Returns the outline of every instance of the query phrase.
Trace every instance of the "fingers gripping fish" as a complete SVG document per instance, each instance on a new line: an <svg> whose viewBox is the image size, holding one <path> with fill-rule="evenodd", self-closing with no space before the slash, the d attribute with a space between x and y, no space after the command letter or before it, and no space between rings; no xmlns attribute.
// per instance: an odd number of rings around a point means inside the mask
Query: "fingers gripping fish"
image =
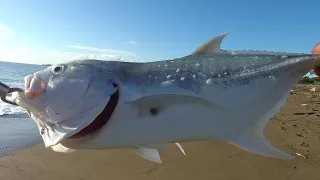
<svg viewBox="0 0 320 180"><path fill-rule="evenodd" d="M160 144L169 143L175 143L181 151L185 154L179 142L207 140L225 141L253 153L275 158L292 159L293 156L279 150L266 141L263 131L270 118L274 116L284 104L293 86L312 68L319 68L320 57L315 54L289 53L260 51L233 51L223 50L219 47L228 33L224 33L210 40L197 49L190 55L176 59L142 63L90 60L74 61L49 67L25 78L25 92L19 92L14 101L25 109L32 119L36 122L45 145L58 152L72 152L77 149L101 149L132 148L136 154L154 162L161 163L159 151L165 148Z"/></svg>

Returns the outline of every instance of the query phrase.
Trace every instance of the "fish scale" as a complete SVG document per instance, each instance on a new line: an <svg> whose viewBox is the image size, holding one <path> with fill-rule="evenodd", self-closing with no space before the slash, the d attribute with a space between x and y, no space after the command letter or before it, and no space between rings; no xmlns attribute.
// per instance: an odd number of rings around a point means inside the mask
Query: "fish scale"
<svg viewBox="0 0 320 180"><path fill-rule="evenodd" d="M137 85L145 86L145 88L168 81L173 80L174 78L174 83L180 87L198 94L201 90L202 86L207 85L206 81L209 79L214 79L214 85L225 85L222 88L232 87L232 85L246 85L252 80L259 78L258 73L259 71L261 76L272 76L272 73L275 73L279 71L285 71L288 64L290 64L292 59L303 58L307 60L315 57L308 55L292 56L288 53L286 58L282 58L283 55L254 55L256 54L248 55L245 54L241 55L218 55L214 57L209 57L203 56L197 57L193 56L189 56L172 60L156 62L131 64L131 66L128 70L126 78L128 82L136 82ZM153 72L147 72L148 69L153 69ZM180 69L180 73L176 73L177 69ZM250 74L254 74L256 76L250 76ZM168 80L168 75L172 77ZM192 78L195 74L197 78ZM185 81L180 81L182 77ZM232 62L237 61L237 64ZM199 66L195 65L199 63ZM144 74L146 72L149 74Z"/></svg>

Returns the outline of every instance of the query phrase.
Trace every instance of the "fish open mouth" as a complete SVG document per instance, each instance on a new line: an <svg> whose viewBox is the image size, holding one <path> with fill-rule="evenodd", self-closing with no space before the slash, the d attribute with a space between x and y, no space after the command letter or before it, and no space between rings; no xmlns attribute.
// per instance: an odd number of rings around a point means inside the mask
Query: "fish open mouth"
<svg viewBox="0 0 320 180"><path fill-rule="evenodd" d="M96 117L94 121L79 132L68 138L69 139L77 139L85 136L97 131L98 130L104 126L110 119L118 103L119 97L119 90L118 90L112 95L111 96L109 101L102 112Z"/></svg>

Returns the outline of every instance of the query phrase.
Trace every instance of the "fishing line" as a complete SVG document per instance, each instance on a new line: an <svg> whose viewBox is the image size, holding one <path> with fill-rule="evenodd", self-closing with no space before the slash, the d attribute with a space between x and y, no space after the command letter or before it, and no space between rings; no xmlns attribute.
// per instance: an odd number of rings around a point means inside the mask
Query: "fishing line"
<svg viewBox="0 0 320 180"><path fill-rule="evenodd" d="M10 100L6 99L8 94L12 93L13 92L22 92L23 90L19 88L12 88L9 86L1 82L0 83L0 97L3 102L13 105L18 106L16 103Z"/></svg>

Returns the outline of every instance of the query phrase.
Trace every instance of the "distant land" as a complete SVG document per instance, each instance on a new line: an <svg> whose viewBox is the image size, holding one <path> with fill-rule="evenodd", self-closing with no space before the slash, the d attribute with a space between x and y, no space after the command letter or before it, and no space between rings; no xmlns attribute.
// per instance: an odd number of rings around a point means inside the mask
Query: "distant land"
<svg viewBox="0 0 320 180"><path fill-rule="evenodd" d="M41 64L44 66L51 66L51 64Z"/></svg>

